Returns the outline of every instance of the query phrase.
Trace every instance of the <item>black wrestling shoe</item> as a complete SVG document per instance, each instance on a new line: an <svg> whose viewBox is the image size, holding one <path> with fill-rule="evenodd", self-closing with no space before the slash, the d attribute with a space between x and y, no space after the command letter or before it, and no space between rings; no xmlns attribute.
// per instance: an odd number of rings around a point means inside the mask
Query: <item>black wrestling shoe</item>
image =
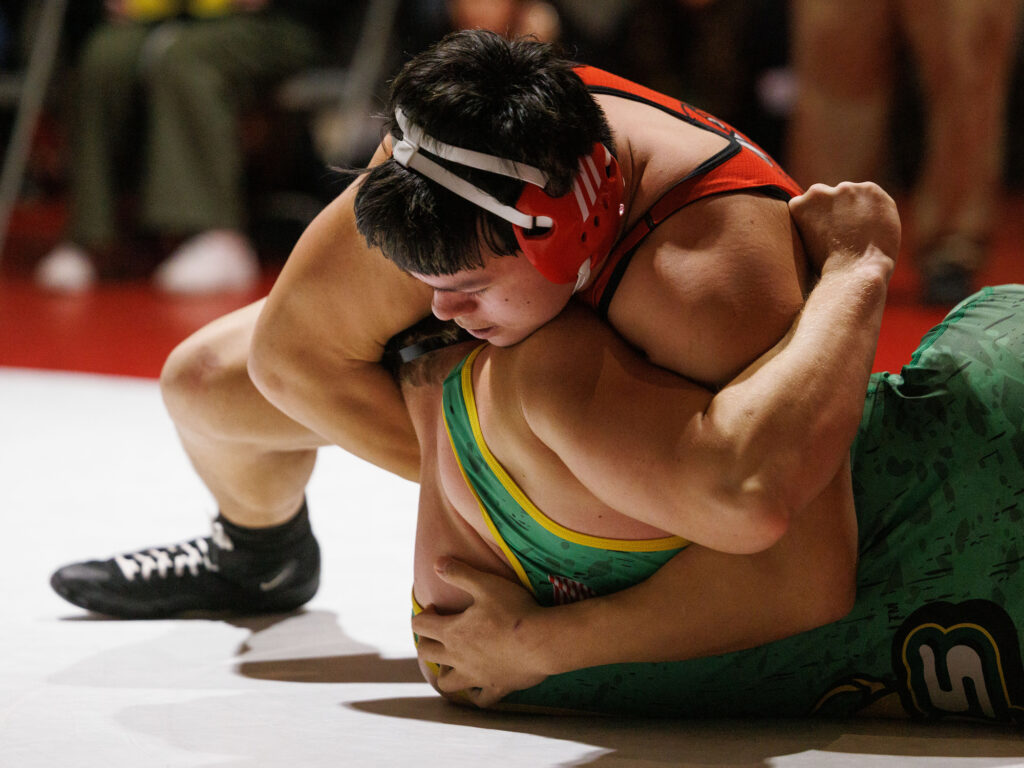
<svg viewBox="0 0 1024 768"><path fill-rule="evenodd" d="M58 569L51 577L51 586L63 599L88 610L121 618L158 619L189 611L228 611L241 614L291 611L309 601L319 588L319 547L309 525L305 504L298 515L289 522L271 529L244 529L219 517L214 521L212 535L174 544L120 554L108 560L74 563Z"/></svg>

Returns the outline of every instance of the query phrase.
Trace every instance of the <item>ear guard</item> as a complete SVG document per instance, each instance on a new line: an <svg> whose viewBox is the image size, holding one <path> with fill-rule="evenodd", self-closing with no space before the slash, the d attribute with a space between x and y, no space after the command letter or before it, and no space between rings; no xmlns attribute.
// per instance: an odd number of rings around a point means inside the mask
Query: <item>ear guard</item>
<svg viewBox="0 0 1024 768"><path fill-rule="evenodd" d="M618 233L623 210L623 183L617 161L603 145L596 143L590 153L580 158L578 171L570 192L555 198L544 192L550 178L534 166L443 143L429 136L397 109L396 120L403 133L403 138L394 142L393 158L402 165L417 172L463 198L513 224L518 244L529 262L549 281L560 284L575 283L574 292L583 286L597 262L609 253ZM491 195L420 153L421 149L452 162L524 181L524 188L514 207L503 204Z"/></svg>

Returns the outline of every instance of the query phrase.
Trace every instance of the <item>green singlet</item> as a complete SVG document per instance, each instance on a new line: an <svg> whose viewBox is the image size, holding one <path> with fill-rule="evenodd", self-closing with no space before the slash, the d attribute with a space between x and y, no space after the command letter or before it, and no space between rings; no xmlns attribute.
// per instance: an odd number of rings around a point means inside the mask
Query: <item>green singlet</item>
<svg viewBox="0 0 1024 768"><path fill-rule="evenodd" d="M845 716L855 714L964 718L1024 724L1024 679L1018 627L1024 623L1024 285L984 289L955 307L924 339L900 374L880 373L871 377L859 433L851 451L859 531L857 597L853 610L839 622L749 650L685 662L620 664L584 669L549 678L539 685L510 695L502 702L515 707L662 716ZM628 542L583 536L558 525L539 512L489 452L479 428L471 383L472 353L445 380L443 409L453 449L490 528L525 586L545 605L606 594L645 579L686 544L678 538Z"/></svg>

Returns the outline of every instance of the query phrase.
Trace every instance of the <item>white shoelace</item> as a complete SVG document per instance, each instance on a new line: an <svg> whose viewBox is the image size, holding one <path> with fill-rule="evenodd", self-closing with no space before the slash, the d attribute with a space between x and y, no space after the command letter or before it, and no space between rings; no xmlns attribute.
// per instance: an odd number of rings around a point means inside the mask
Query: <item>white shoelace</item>
<svg viewBox="0 0 1024 768"><path fill-rule="evenodd" d="M207 540L202 537L194 540L138 552L115 556L114 560L120 569L125 579L131 583L138 575L146 582L156 573L160 579L165 579L173 569L174 577L182 577L186 570L193 576L198 576L202 567L213 573L219 570L217 566L210 558L210 549ZM233 549L232 542L220 525L214 522L212 537L217 546L228 550Z"/></svg>

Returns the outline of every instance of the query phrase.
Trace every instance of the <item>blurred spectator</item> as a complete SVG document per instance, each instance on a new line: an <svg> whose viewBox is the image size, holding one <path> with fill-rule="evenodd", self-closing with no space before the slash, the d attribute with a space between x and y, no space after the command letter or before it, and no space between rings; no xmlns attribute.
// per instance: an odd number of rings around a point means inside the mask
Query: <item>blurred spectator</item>
<svg viewBox="0 0 1024 768"><path fill-rule="evenodd" d="M544 42L553 42L560 37L560 24L557 11L550 3L537 0L446 0L451 29L485 29L512 37L533 36Z"/></svg>
<svg viewBox="0 0 1024 768"><path fill-rule="evenodd" d="M158 287L169 292L192 293L249 288L259 275L259 260L247 237L239 119L242 111L257 103L266 86L321 59L324 49L321 32L330 27L332 0L106 0L106 17L87 38L77 63L74 117L67 128L71 147L70 222L65 241L37 265L36 280L48 289L78 291L91 286L125 234L119 223L119 197L126 168L136 171L129 182L137 187L137 228L158 238L164 258L153 276Z"/></svg>
<svg viewBox="0 0 1024 768"><path fill-rule="evenodd" d="M603 68L707 110L743 131L771 154L778 154L781 148L788 110L787 0L557 0L563 21L563 41L572 56L589 64Z"/></svg>
<svg viewBox="0 0 1024 768"><path fill-rule="evenodd" d="M926 122L922 166L913 196L914 262L922 278L923 298L928 303L951 305L971 292L974 275L983 263L1001 190L1007 103L1021 2L1015 0L792 0L793 64L798 83L798 95L790 131L789 170L800 183L881 180L890 136L890 120L900 42L907 45L920 86Z"/></svg>

